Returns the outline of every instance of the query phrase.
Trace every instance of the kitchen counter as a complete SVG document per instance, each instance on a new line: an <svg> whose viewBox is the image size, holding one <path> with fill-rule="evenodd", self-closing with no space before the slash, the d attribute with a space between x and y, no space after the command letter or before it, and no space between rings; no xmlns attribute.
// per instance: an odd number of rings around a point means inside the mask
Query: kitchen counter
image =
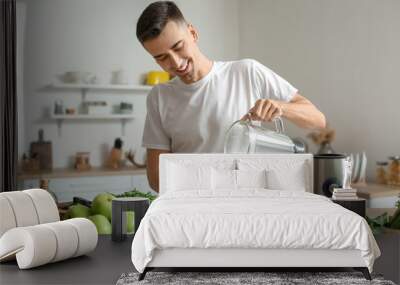
<svg viewBox="0 0 400 285"><path fill-rule="evenodd" d="M91 200L98 194L107 192L115 194L118 194L136 189L145 193L152 191L148 183L146 172L145 168L128 167L117 169L112 169L101 167L93 167L92 169L84 171L80 171L73 169L60 168L49 171L41 171L21 173L18 176L18 189L30 189L40 187L40 179L45 179L49 180L48 185L49 189L55 193L59 202L68 202L73 200L73 197L79 197Z"/></svg>
<svg viewBox="0 0 400 285"><path fill-rule="evenodd" d="M400 186L394 186L381 184L370 183L366 184L354 184L351 186L357 190L357 195L361 198L367 199L367 207L372 208L390 208L395 207L396 202L400 199Z"/></svg>
<svg viewBox="0 0 400 285"><path fill-rule="evenodd" d="M383 184L367 183L369 184L355 184L351 186L359 191L357 193L359 197L361 197L367 199L379 197L398 196L400 195L400 186L394 186Z"/></svg>
<svg viewBox="0 0 400 285"><path fill-rule="evenodd" d="M131 175L141 175L146 174L146 168L138 168L133 166L131 167L123 167L118 169L114 169L102 167L93 167L89 170L78 171L78 170L71 168L56 168L52 170L35 171L25 172L18 173L18 180L37 179L45 178L47 179L56 178L79 177L102 176L108 176Z"/></svg>

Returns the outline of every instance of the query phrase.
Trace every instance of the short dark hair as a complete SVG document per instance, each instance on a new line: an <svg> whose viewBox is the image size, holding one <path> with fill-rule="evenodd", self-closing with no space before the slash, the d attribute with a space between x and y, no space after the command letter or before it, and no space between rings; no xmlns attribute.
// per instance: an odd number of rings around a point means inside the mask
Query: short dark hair
<svg viewBox="0 0 400 285"><path fill-rule="evenodd" d="M155 38L161 33L168 21L172 20L178 23L187 23L183 15L180 10L174 2L170 1L159 1L151 4L144 10L138 20L136 28L136 35L141 44L147 40Z"/></svg>

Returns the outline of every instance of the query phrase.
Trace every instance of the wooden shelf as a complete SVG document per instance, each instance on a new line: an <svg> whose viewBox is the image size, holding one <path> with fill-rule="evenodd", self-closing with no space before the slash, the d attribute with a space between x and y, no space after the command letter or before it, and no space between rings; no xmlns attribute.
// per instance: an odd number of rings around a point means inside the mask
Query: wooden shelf
<svg viewBox="0 0 400 285"><path fill-rule="evenodd" d="M113 114L101 115L81 114L62 114L60 115L56 114L52 114L51 117L52 119L61 120L65 120L63 119L70 120L81 120L92 119L109 120L116 119L120 120L129 119L133 119L136 117L132 114Z"/></svg>
<svg viewBox="0 0 400 285"><path fill-rule="evenodd" d="M49 179L54 178L79 177L105 176L112 176L135 175L139 175L146 174L146 168L138 168L133 166L131 167L126 167L118 169L112 169L104 167L92 167L90 170L80 171L70 168L56 168L52 170L42 171L22 172L18 173L18 180L37 179L45 178Z"/></svg>
<svg viewBox="0 0 400 285"><path fill-rule="evenodd" d="M48 84L47 88L59 90L65 90L63 89L79 91L80 92L76 92L81 95L81 104L83 104L86 100L87 95L90 90L100 90L123 91L135 91L139 92L143 94L147 94L152 88L152 86L142 85L132 85L96 84L75 84L57 83L53 83L49 85ZM115 114L99 115L77 114L51 114L51 118L57 120L58 135L61 136L62 130L62 124L64 120L115 120L117 119L121 121L121 135L124 136L125 134L125 126L127 120L131 120L135 118L132 114Z"/></svg>
<svg viewBox="0 0 400 285"><path fill-rule="evenodd" d="M356 189L357 189L357 195L360 197L367 199L379 197L383 197L398 196L400 197L400 187L398 186L394 186L382 184L367 183L369 184L355 184L351 186Z"/></svg>
<svg viewBox="0 0 400 285"><path fill-rule="evenodd" d="M74 84L58 83L54 83L49 85L49 87L59 89L88 90L119 90L124 91L122 90L131 91L149 91L151 90L153 86L143 85L134 85L128 84L124 85L104 84Z"/></svg>
<svg viewBox="0 0 400 285"><path fill-rule="evenodd" d="M51 118L57 121L57 123L58 135L61 136L62 124L64 120L120 120L121 122L121 134L125 136L125 129L126 121L135 119L135 116L132 114L117 114L101 115L79 114L51 114Z"/></svg>

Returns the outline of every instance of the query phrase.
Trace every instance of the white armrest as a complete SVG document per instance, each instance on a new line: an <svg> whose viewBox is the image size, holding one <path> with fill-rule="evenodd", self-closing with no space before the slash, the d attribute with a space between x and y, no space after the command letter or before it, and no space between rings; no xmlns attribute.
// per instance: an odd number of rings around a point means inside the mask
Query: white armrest
<svg viewBox="0 0 400 285"><path fill-rule="evenodd" d="M26 269L42 265L50 262L54 262L73 257L85 254L91 251L96 247L98 239L97 231L95 226L90 220L83 218L76 218L69 220L32 226L14 228L7 231L0 239L0 261L7 260L16 256L17 262L20 269Z"/></svg>
<svg viewBox="0 0 400 285"><path fill-rule="evenodd" d="M14 228L6 232L0 239L0 261L13 259L13 256L16 255L17 262L20 269L26 269L42 265L51 262L57 250L57 242L53 232L48 228L41 225L34 226Z"/></svg>

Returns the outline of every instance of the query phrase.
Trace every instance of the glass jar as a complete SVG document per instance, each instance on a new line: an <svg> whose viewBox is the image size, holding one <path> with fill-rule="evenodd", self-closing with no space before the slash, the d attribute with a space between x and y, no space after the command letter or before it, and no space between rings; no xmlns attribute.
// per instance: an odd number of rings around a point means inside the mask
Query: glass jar
<svg viewBox="0 0 400 285"><path fill-rule="evenodd" d="M387 173L386 167L387 169L388 162L384 161L379 161L381 162L376 162L377 166L376 171L376 182L379 184L387 184L388 182L387 177Z"/></svg>
<svg viewBox="0 0 400 285"><path fill-rule="evenodd" d="M391 161L389 165L389 171L388 184L393 185L400 185L400 156L393 156L389 157L390 160Z"/></svg>

